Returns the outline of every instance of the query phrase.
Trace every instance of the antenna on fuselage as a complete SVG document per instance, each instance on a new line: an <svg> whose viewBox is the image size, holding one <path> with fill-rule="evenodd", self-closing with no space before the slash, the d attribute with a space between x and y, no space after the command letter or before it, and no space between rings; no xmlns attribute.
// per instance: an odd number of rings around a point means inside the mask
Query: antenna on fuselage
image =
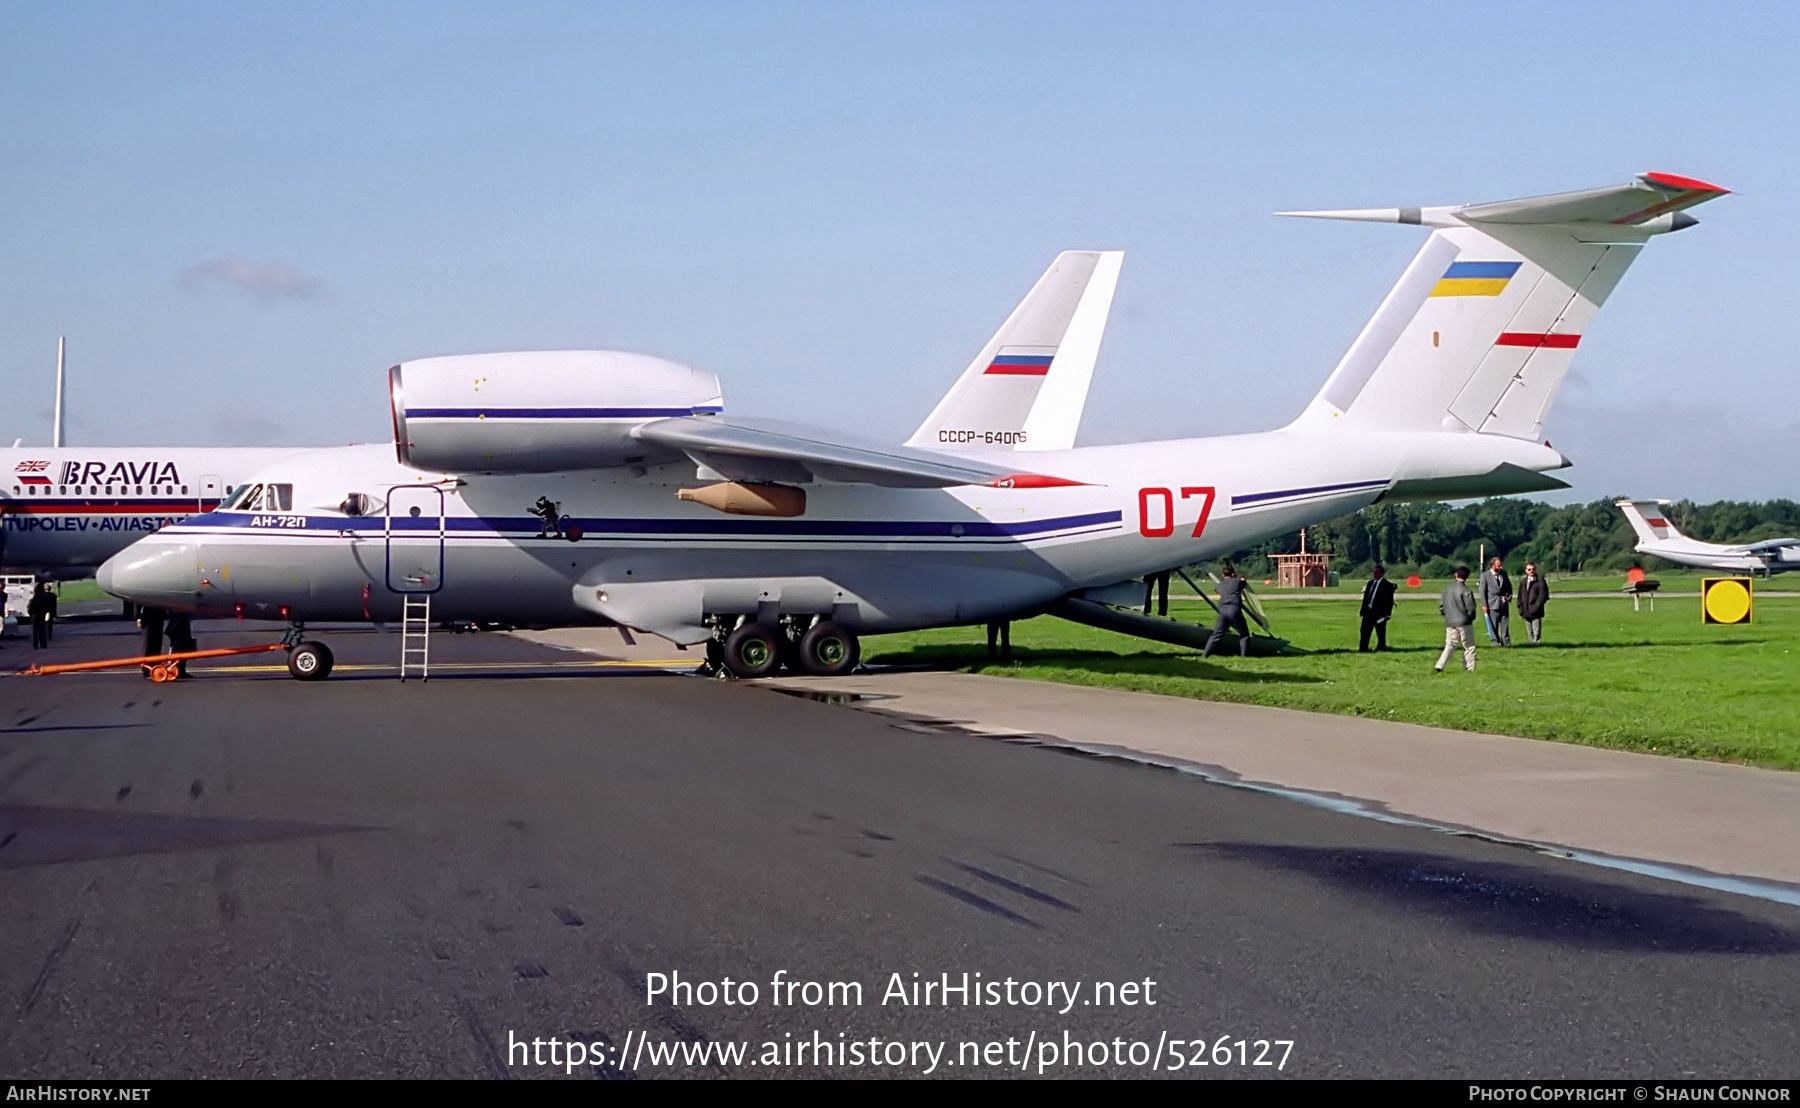
<svg viewBox="0 0 1800 1108"><path fill-rule="evenodd" d="M53 448L61 448L64 444L64 394L66 337L59 337L54 409L53 413L52 444Z"/></svg>

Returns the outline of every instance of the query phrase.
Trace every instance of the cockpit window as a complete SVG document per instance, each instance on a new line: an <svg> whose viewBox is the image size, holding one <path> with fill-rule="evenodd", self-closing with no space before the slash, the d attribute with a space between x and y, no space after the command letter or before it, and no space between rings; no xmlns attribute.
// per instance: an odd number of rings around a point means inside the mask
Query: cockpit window
<svg viewBox="0 0 1800 1108"><path fill-rule="evenodd" d="M284 512L292 510L293 488L290 483L247 484L229 496L220 506L219 510L250 512Z"/></svg>
<svg viewBox="0 0 1800 1108"><path fill-rule="evenodd" d="M260 504L262 489L261 484L246 484L234 490L218 508L223 511L252 511L256 509L253 503Z"/></svg>

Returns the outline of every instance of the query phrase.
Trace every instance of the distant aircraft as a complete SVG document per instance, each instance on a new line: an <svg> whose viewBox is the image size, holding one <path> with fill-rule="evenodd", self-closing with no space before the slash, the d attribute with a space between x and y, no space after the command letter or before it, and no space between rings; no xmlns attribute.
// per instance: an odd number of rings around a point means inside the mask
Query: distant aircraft
<svg viewBox="0 0 1800 1108"><path fill-rule="evenodd" d="M1744 544L1716 544L1699 541L1682 535L1668 519L1662 508L1667 501L1635 500L1625 499L1616 502L1640 539L1635 551L1678 564L1725 571L1761 573L1765 576L1800 568L1800 538L1779 538Z"/></svg>
<svg viewBox="0 0 1800 1108"><path fill-rule="evenodd" d="M1291 425L1265 433L1081 448L1071 446L1085 384L1053 387L1066 342L1096 336L1087 291L1053 297L1042 282L905 447L855 442L839 432L724 418L715 376L657 358L600 351L481 355L413 360L388 371L397 446L316 451L273 465L218 511L162 530L101 567L103 589L148 604L201 613L286 618L292 674L317 679L330 671L330 650L303 639L305 620L398 619L408 598L429 597L431 618L619 626L707 647L710 658L738 677L765 676L783 665L825 675L855 668L861 634L1021 618L1070 601L1117 594L1122 583L1210 558L1385 499L1453 499L1567 487L1547 473L1570 463L1540 438L1543 421L1588 323L1650 237L1693 224L1683 210L1725 193L1711 184L1653 172L1621 186L1490 204L1289 214L1431 227L1424 246L1309 406Z"/></svg>

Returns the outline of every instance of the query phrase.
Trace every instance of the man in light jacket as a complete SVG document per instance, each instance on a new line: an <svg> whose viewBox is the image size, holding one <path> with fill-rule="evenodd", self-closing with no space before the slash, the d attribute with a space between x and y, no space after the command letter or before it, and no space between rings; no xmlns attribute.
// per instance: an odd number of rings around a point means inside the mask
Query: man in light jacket
<svg viewBox="0 0 1800 1108"><path fill-rule="evenodd" d="M1472 628L1476 613L1476 599L1466 583L1470 571L1467 566L1459 566L1455 571L1455 580L1444 589L1440 601L1440 609L1446 624L1445 647L1434 668L1434 672L1441 673L1457 646L1461 646L1465 671L1471 672L1475 670L1476 649Z"/></svg>

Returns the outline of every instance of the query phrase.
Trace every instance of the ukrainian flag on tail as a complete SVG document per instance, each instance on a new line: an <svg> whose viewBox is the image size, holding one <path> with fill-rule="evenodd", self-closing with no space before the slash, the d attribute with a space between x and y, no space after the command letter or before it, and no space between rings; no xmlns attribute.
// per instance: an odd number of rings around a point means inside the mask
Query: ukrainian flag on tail
<svg viewBox="0 0 1800 1108"><path fill-rule="evenodd" d="M1429 294L1430 297L1499 296L1521 266L1520 262L1490 262L1458 261L1451 264Z"/></svg>

